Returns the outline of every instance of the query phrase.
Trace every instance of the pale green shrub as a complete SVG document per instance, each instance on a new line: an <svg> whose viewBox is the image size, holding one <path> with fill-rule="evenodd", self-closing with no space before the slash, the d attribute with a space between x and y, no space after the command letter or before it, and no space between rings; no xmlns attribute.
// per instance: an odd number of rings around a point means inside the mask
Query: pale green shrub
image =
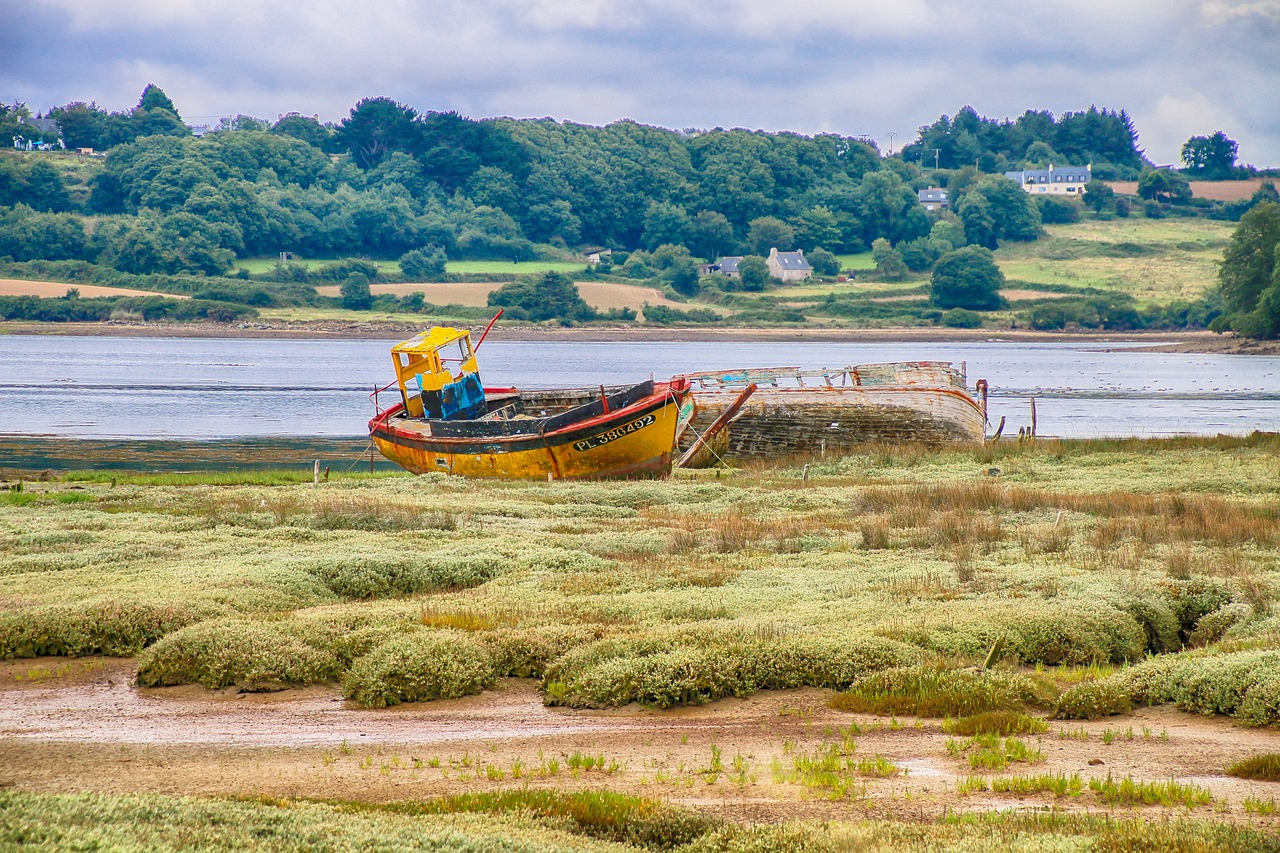
<svg viewBox="0 0 1280 853"><path fill-rule="evenodd" d="M1113 662L1120 663L1140 659L1147 649L1147 634L1131 614L1100 604L1092 607L1074 606L1055 609L1046 613L1023 613L1017 622L1006 623L1010 636L1008 645L1009 651L1024 662L1053 665Z"/></svg>
<svg viewBox="0 0 1280 853"><path fill-rule="evenodd" d="M573 650L547 666L543 680L548 703L582 707L614 707L636 702L662 707L710 701L730 695L745 696L760 690L807 686L842 687L861 675L885 667L919 663L920 650L900 642L877 637L832 638L807 636L756 639L735 630L720 635L686 631L607 639Z"/></svg>
<svg viewBox="0 0 1280 853"><path fill-rule="evenodd" d="M569 625L565 626L552 625L525 629L499 629L481 634L479 638L488 650L496 672L500 675L526 678L542 677L549 662L575 648L586 645L600 639L602 629L598 627Z"/></svg>
<svg viewBox="0 0 1280 853"><path fill-rule="evenodd" d="M1165 584L1165 595L1169 600L1172 611L1179 621L1184 641L1188 639L1202 617L1219 609L1232 601L1231 591L1225 583L1216 579L1199 576L1183 581L1170 581Z"/></svg>
<svg viewBox="0 0 1280 853"><path fill-rule="evenodd" d="M1236 715L1242 721L1256 726L1273 725L1280 721L1280 672L1264 674L1251 686L1246 691L1239 705Z"/></svg>
<svg viewBox="0 0 1280 853"><path fill-rule="evenodd" d="M1128 713L1132 708L1131 698L1122 685L1109 680L1082 682L1067 690L1059 697L1053 716L1058 719L1097 719L1107 716Z"/></svg>
<svg viewBox="0 0 1280 853"><path fill-rule="evenodd" d="M1280 676L1280 651L1247 652L1205 657L1184 665L1177 674L1180 683L1174 696L1175 702L1180 709L1205 714L1220 713L1234 715L1238 710L1247 692L1265 678L1270 679Z"/></svg>
<svg viewBox="0 0 1280 853"><path fill-rule="evenodd" d="M401 702L424 701L476 694L494 683L496 677L491 659L483 647L471 637L461 632L420 630L412 634L390 639L355 661L343 681L343 695L368 707L383 707Z"/></svg>
<svg viewBox="0 0 1280 853"><path fill-rule="evenodd" d="M337 558L317 563L311 570L319 580L335 593L344 597L365 599L411 594L442 589L474 587L484 583L504 572L508 564L498 556L489 554L437 554L407 555L393 561L365 558Z"/></svg>
<svg viewBox="0 0 1280 853"><path fill-rule="evenodd" d="M107 600L77 605L57 605L0 614L0 659L26 658L47 655L76 656L94 654L129 657L172 631L198 621L203 616L195 608L179 603L128 602Z"/></svg>
<svg viewBox="0 0 1280 853"><path fill-rule="evenodd" d="M1240 602L1234 602L1225 605L1201 617L1188 637L1187 645L1194 648L1208 645L1218 641L1233 627L1248 620L1253 614L1253 609L1247 604Z"/></svg>
<svg viewBox="0 0 1280 853"><path fill-rule="evenodd" d="M1188 658L1180 655L1167 655L1152 658L1125 669L1108 679L1122 686L1135 704L1154 705L1164 704L1173 700L1176 690L1177 682L1175 676Z"/></svg>
<svg viewBox="0 0 1280 853"><path fill-rule="evenodd" d="M796 637L764 643L749 651L753 677L761 689L779 689L802 686L811 686L843 689L867 673L892 667L908 666L920 663L923 657L919 649L904 642L873 636L847 636L839 637L803 635Z"/></svg>
<svg viewBox="0 0 1280 853"><path fill-rule="evenodd" d="M150 687L195 683L215 690L234 685L245 691L272 691L287 687L335 680L340 673L340 662L331 652L311 646L295 635L291 624L280 622L255 622L234 619L203 622L172 633L144 651L138 658L138 684Z"/></svg>
<svg viewBox="0 0 1280 853"><path fill-rule="evenodd" d="M1269 725L1280 723L1280 650L1252 650L1223 654L1209 654L1194 652L1154 658L1124 670L1095 684L1117 689L1133 701L1148 704L1160 704L1173 701L1181 710L1204 714L1227 714L1253 725Z"/></svg>
<svg viewBox="0 0 1280 853"><path fill-rule="evenodd" d="M1182 647L1181 625L1167 599L1161 596L1151 595L1129 600L1122 605L1122 609L1129 613L1142 627L1146 636L1146 650L1155 654L1161 654L1179 651Z"/></svg>

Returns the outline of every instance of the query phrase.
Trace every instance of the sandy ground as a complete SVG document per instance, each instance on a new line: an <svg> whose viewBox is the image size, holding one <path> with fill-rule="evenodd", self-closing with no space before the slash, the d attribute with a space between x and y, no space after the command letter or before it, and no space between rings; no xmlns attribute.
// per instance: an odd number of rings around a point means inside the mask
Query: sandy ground
<svg viewBox="0 0 1280 853"><path fill-rule="evenodd" d="M1250 198L1260 187L1264 181L1274 179L1252 179L1235 181L1190 181L1193 197L1222 201L1235 201ZM1108 181L1107 183L1117 193L1129 195L1137 195L1137 181Z"/></svg>
<svg viewBox="0 0 1280 853"><path fill-rule="evenodd" d="M388 294L402 296L415 292L422 292L426 301L438 305L454 304L475 307L486 307L488 294L502 286L502 283L471 282L467 283L404 283L374 284L369 287L373 295ZM601 310L627 307L640 310L646 302L652 305L662 305L683 310L701 306L693 306L668 299L657 288L604 282L576 282L577 286L584 300L594 308ZM315 288L320 295L333 297L340 296L340 286L322 286Z"/></svg>
<svg viewBox="0 0 1280 853"><path fill-rule="evenodd" d="M271 694L242 694L191 687L140 690L131 684L135 670L131 659L21 660L0 664L0 785L30 790L329 797L384 801L526 785L610 789L660 797L739 819L754 821L875 816L933 820L949 808L964 810L1043 806L1047 800L994 795L958 796L955 784L970 772L966 761L949 756L938 721L903 720L901 724L828 710L829 691L810 689L774 692L692 708L659 711L631 707L615 711L576 711L543 707L533 681L511 679L478 697L366 711L348 704L333 687L316 687ZM1280 827L1280 819L1248 817L1240 806L1246 796L1272 800L1280 786L1225 777L1222 768L1237 758L1280 749L1280 734L1161 708L1095 723L1052 723L1049 734L1027 738L1046 755L1043 764L1011 766L1011 773L1059 772L1192 782L1210 789L1218 805L1199 814ZM773 766L790 768L793 754L815 751L856 720L864 731L856 737L857 757L885 756L906 772L888 779L867 779L864 799L836 801L774 777ZM575 753L603 756L616 770L570 771L567 758ZM1094 797L1087 795L1056 805L1104 810ZM725 772L711 778L712 745L719 748ZM1105 745L1101 734L1107 729L1135 734ZM733 779L734 757L745 762L745 774ZM559 773L550 776L550 761L559 761Z"/></svg>
<svg viewBox="0 0 1280 853"><path fill-rule="evenodd" d="M74 288L84 297L143 296L162 296L178 299L187 299L189 296L96 285L61 283L56 282L9 279L0 279L0 296L21 296L28 295L42 297L60 297L65 295L67 291Z"/></svg>

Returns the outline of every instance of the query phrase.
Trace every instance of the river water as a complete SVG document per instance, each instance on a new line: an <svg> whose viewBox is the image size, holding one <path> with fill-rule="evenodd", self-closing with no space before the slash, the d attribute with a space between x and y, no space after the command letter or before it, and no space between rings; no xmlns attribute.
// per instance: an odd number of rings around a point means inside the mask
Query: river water
<svg viewBox="0 0 1280 853"><path fill-rule="evenodd" d="M1099 437L1235 434L1280 430L1280 357L1133 352L1134 343L1019 343L643 342L613 343L562 341L512 342L490 339L479 354L485 384L545 387L622 383L687 371L752 366L840 367L849 364L920 360L966 362L970 387L982 377L991 387L989 410L993 426L1004 415L1006 436L1030 424L1030 398L1036 398L1040 436ZM0 435L43 435L85 438L159 438L204 439L279 436L352 436L364 434L373 411L368 392L392 379L389 348L394 341L209 339L36 336L0 336Z"/></svg>

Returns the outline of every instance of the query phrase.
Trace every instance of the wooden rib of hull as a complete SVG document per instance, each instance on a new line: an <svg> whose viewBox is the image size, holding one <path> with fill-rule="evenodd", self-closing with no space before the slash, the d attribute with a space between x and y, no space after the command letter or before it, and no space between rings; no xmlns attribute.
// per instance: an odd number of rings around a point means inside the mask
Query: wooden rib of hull
<svg viewBox="0 0 1280 853"><path fill-rule="evenodd" d="M726 459L761 458L792 453L840 452L868 443L982 441L985 434L985 416L978 402L966 392L948 388L834 388L760 389L745 403L737 417L730 423L716 453ZM690 429L680 437L681 451L691 446L697 435L703 433L735 399L736 391L694 391L696 410ZM694 460L694 465L715 463L715 458L708 454Z"/></svg>
<svg viewBox="0 0 1280 853"><path fill-rule="evenodd" d="M658 478L670 474L676 427L681 399L663 387L636 404L541 435L533 434L478 438L430 435L422 430L421 421L404 417L399 405L371 421L371 438L383 456L415 473L441 472L470 477L533 479L595 479Z"/></svg>

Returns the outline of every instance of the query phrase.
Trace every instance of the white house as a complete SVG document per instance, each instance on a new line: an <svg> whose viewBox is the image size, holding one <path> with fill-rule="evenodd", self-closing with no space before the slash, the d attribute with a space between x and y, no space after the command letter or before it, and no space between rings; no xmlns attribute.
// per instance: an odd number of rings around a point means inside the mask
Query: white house
<svg viewBox="0 0 1280 853"><path fill-rule="evenodd" d="M1078 194L1083 193L1085 185L1091 181L1091 165L1056 167L1051 163L1048 169L1035 169L1006 172L1004 176L1018 182L1026 192L1036 194Z"/></svg>

